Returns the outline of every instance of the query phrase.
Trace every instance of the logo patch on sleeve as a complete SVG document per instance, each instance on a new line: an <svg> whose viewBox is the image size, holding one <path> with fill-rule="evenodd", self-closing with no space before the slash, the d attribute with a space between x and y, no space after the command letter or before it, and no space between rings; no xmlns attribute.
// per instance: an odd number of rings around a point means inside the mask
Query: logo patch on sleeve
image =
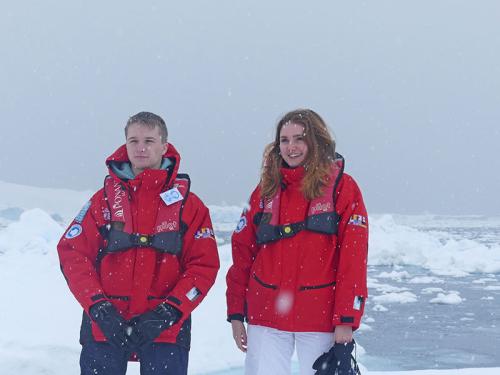
<svg viewBox="0 0 500 375"><path fill-rule="evenodd" d="M240 233L247 225L247 220L246 216L242 216L239 221L235 230L236 233Z"/></svg>
<svg viewBox="0 0 500 375"><path fill-rule="evenodd" d="M203 228L202 228L196 232L194 238L197 239L201 239L210 238L215 240L215 236L213 231L211 228L205 227Z"/></svg>
<svg viewBox="0 0 500 375"><path fill-rule="evenodd" d="M88 201L82 208L75 218L74 221L77 223L81 224L83 221L83 220L91 205L91 201Z"/></svg>
<svg viewBox="0 0 500 375"><path fill-rule="evenodd" d="M349 220L348 224L354 225L355 226L359 226L365 228L367 228L367 220L365 216L359 215L352 215Z"/></svg>
<svg viewBox="0 0 500 375"><path fill-rule="evenodd" d="M361 309L364 299L363 297L359 296L355 296L353 305L353 309L359 311Z"/></svg>
<svg viewBox="0 0 500 375"><path fill-rule="evenodd" d="M194 286L191 290L190 289L186 295L187 298L192 302L198 298L201 294L201 291L199 290L195 287Z"/></svg>
<svg viewBox="0 0 500 375"><path fill-rule="evenodd" d="M66 233L65 236L66 239L72 239L77 237L81 234L83 230L81 225L76 223L71 226Z"/></svg>

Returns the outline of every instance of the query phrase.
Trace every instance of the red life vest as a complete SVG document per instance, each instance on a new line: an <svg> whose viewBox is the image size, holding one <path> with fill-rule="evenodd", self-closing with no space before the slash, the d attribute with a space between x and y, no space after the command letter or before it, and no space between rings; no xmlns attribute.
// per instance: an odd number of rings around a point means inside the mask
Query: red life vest
<svg viewBox="0 0 500 375"><path fill-rule="evenodd" d="M254 216L254 222L257 226L256 237L256 242L260 245L284 238L292 237L302 230L309 230L314 232L333 235L337 234L338 224L340 218L338 214L335 210L335 191L343 173L344 167L344 161L341 156L333 164L327 186L324 188L324 192L321 196L310 201L307 216L305 220L300 222L280 224L279 222L281 187L273 197L274 198L261 200L260 204L263 210Z"/></svg>
<svg viewBox="0 0 500 375"><path fill-rule="evenodd" d="M100 259L107 254L126 250L131 248L150 247L160 252L178 255L182 249L183 225L181 219L184 203L189 193L190 181L188 174L178 174L169 190L162 193L168 196L166 200L172 203L165 203L160 206L152 234L133 233L129 197L123 184L110 176L105 177L104 192L110 213L109 218L110 224L106 225L107 231L105 235L106 240L104 248L100 252Z"/></svg>

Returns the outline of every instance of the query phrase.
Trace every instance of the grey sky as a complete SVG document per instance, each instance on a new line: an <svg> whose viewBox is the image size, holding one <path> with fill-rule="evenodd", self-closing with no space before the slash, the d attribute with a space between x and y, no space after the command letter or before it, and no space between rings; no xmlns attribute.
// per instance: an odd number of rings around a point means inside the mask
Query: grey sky
<svg viewBox="0 0 500 375"><path fill-rule="evenodd" d="M194 191L210 204L242 204L257 183L263 147L271 141L275 123L282 114L298 107L310 107L322 115L336 135L339 150L347 160L346 170L360 183L369 212L408 213L499 214L500 159L497 155L500 132L500 1L494 1L266 1L197 1L187 2L77 1L65 2L50 0L3 4L0 25L0 107L2 111L0 147L1 180L39 186L94 190L101 186L105 173L104 158L123 142L123 126L130 115L145 109L165 117L173 143L182 154L181 170L191 175Z"/></svg>

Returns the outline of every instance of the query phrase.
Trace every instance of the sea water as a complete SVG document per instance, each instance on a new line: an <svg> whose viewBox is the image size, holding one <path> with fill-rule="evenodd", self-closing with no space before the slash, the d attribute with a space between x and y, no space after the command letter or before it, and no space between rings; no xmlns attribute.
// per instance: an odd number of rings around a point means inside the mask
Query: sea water
<svg viewBox="0 0 500 375"><path fill-rule="evenodd" d="M354 336L363 349L357 359L370 370L405 370L439 368L489 367L500 366L498 351L500 340L500 218L479 216L397 215L374 215L372 220L368 274L369 293L362 325ZM220 241L228 242L230 233L221 223L216 225ZM211 374L216 375L229 375L242 374L242 368L237 368ZM298 366L294 362L295 374Z"/></svg>

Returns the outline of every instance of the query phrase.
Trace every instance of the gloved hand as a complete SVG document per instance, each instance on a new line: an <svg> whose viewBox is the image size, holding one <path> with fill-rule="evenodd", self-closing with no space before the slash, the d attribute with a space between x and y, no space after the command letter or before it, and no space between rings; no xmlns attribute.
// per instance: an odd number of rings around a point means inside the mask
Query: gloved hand
<svg viewBox="0 0 500 375"><path fill-rule="evenodd" d="M354 346L353 340L352 342L343 344L339 343L335 343L332 349L335 355L337 361L338 371L338 375L354 375L355 372L352 366L351 354L353 350Z"/></svg>
<svg viewBox="0 0 500 375"><path fill-rule="evenodd" d="M319 357L317 358L312 367L315 371L316 369L315 375L334 375L337 368L337 360L335 356L333 346L328 352L324 353Z"/></svg>
<svg viewBox="0 0 500 375"><path fill-rule="evenodd" d="M323 353L314 363L312 367L316 371L315 375L355 375L360 374L359 369L351 354L354 347L354 341L345 344L337 343L326 353Z"/></svg>
<svg viewBox="0 0 500 375"><path fill-rule="evenodd" d="M130 322L132 329L129 338L133 345L137 347L141 347L152 342L165 330L169 328L181 318L182 314L180 311L171 305L166 303L161 303L154 309L146 312L134 318Z"/></svg>
<svg viewBox="0 0 500 375"><path fill-rule="evenodd" d="M110 344L118 348L124 349L128 349L128 338L127 331L129 328L128 324L118 312L111 302L107 301L101 301L91 306L89 310L91 319L97 324Z"/></svg>

